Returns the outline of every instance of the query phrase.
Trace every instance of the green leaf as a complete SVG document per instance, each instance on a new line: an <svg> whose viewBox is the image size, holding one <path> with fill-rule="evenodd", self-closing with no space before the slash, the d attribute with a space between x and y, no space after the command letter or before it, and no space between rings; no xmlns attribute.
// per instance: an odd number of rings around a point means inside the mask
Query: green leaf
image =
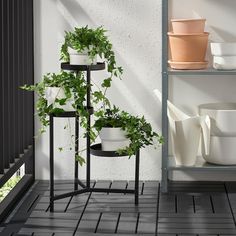
<svg viewBox="0 0 236 236"><path fill-rule="evenodd" d="M78 163L79 161L80 166L83 166L84 163L86 163L84 158L82 156L78 155L77 154L75 158Z"/></svg>
<svg viewBox="0 0 236 236"><path fill-rule="evenodd" d="M102 84L102 87L107 88L111 87L111 83L112 79L111 78L107 78L106 80L105 78Z"/></svg>

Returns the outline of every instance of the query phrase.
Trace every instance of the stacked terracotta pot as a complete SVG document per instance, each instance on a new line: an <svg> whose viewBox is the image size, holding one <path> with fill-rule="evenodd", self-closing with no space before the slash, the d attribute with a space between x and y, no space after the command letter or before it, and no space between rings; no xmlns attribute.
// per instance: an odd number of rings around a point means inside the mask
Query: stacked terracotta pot
<svg viewBox="0 0 236 236"><path fill-rule="evenodd" d="M206 19L186 19L176 20L171 20L173 32L168 32L170 49L171 59L168 61L172 69L205 69L208 63L205 59L208 43L209 32L204 32Z"/></svg>

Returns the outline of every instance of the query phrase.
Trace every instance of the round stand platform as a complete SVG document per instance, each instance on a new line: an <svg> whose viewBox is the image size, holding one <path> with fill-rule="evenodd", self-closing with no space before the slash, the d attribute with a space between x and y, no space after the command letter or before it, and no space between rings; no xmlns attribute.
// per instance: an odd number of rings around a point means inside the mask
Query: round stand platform
<svg viewBox="0 0 236 236"><path fill-rule="evenodd" d="M105 63L100 63L89 65L72 65L66 62L67 63L61 63L61 69L66 70L82 71L86 71L90 70L91 71L104 70L105 68Z"/></svg>
<svg viewBox="0 0 236 236"><path fill-rule="evenodd" d="M102 148L101 143L97 144L95 144L91 146L90 147L90 152L92 155L106 157L118 157L127 156L127 154L119 154L115 151L103 151Z"/></svg>
<svg viewBox="0 0 236 236"><path fill-rule="evenodd" d="M72 117L76 117L76 112L74 111L67 111L57 114L50 114L54 117L63 118ZM91 115L95 112L94 111L93 107L88 107L87 109L90 115Z"/></svg>

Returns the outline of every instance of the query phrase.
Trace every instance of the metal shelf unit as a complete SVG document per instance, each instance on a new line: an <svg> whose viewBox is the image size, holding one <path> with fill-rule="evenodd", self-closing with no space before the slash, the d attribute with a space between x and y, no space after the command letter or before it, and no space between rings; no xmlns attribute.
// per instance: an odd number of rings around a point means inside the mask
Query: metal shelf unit
<svg viewBox="0 0 236 236"><path fill-rule="evenodd" d="M168 143L169 143L168 130L167 104L168 97L169 77L174 75L179 76L185 76L189 75L198 76L202 76L209 75L207 76L220 75L236 75L236 70L228 71L222 71L216 70L212 68L208 68L205 70L174 70L168 67L168 38L167 34L169 26L168 25L168 0L162 0L162 135L164 136L165 142L162 148L162 175L161 188L162 192L168 192L168 181L169 183L168 175L169 171L177 170L178 171L224 171L236 171L236 166L223 166L210 164L205 162L199 157L195 165L195 166L188 167L182 166L176 166L174 158L169 156Z"/></svg>

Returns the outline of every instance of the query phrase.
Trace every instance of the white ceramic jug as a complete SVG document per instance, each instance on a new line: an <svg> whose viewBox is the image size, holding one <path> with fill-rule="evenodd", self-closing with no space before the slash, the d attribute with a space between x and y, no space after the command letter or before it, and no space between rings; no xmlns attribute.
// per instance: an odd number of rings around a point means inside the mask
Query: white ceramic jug
<svg viewBox="0 0 236 236"><path fill-rule="evenodd" d="M200 143L200 139L202 136L205 151L209 154L210 136L210 119L208 115L190 117L186 114L180 110L170 102L168 100L168 117L170 128L171 139L173 152L177 165L190 166L194 165L196 161L197 156ZM160 102L162 99L161 93L155 88L154 92Z"/></svg>

